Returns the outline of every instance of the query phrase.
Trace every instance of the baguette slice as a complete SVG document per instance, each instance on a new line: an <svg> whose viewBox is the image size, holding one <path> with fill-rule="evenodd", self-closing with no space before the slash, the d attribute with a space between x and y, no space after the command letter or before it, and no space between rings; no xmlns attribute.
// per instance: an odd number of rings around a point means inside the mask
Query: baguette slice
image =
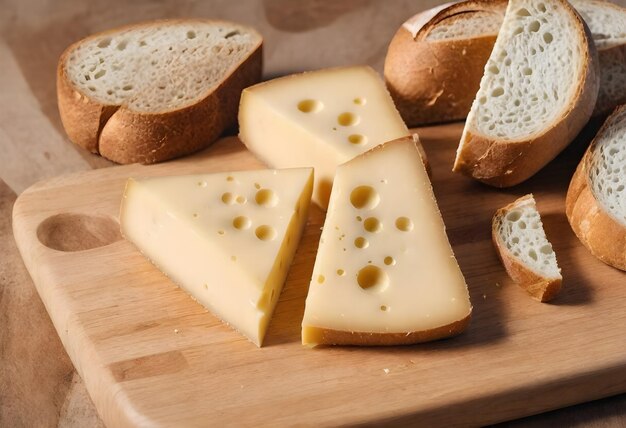
<svg viewBox="0 0 626 428"><path fill-rule="evenodd" d="M262 38L255 30L234 23L205 20L166 20L126 26L90 36L71 45L60 57L57 72L57 92L59 109L63 125L70 139L79 146L119 163L154 163L197 151L211 144L226 129L235 125L240 94L243 88L260 81L262 61L261 55Z"/></svg>
<svg viewBox="0 0 626 428"><path fill-rule="evenodd" d="M626 271L626 105L618 108L608 118L587 150L578 166L568 189L566 201L566 213L571 227L580 240L595 257L612 266Z"/></svg>
<svg viewBox="0 0 626 428"><path fill-rule="evenodd" d="M412 17L399 28L389 46L384 67L385 80L396 105L407 125L412 126L423 124L464 119L469 111L475 94L478 90L484 66L488 59L503 19L507 1L471 0L452 4L446 4L423 12Z"/></svg>
<svg viewBox="0 0 626 428"><path fill-rule="evenodd" d="M600 85L598 97L593 115L609 114L616 106L626 103L626 8L607 1L597 0L571 0L571 4L576 8L588 25L592 33L596 48L597 48L600 68Z"/></svg>
<svg viewBox="0 0 626 428"><path fill-rule="evenodd" d="M494 216L492 223L492 239L497 252L509 276L534 298L542 302L548 301L554 298L561 289L562 279L554 251L545 234L539 213L532 194L529 194L498 210Z"/></svg>
<svg viewBox="0 0 626 428"><path fill-rule="evenodd" d="M598 92L597 54L588 29L579 15L565 0L511 0L493 50L487 63L480 87L466 121L453 169L488 184L500 187L512 186L529 178L551 160L570 143L591 116Z"/></svg>

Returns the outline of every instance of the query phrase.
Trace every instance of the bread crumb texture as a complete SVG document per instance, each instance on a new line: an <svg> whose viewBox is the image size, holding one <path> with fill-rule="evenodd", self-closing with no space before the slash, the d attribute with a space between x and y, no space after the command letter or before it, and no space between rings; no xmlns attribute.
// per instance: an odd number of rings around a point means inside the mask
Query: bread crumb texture
<svg viewBox="0 0 626 428"><path fill-rule="evenodd" d="M557 1L511 0L497 40L485 70L470 116L474 128L484 135L503 140L514 140L526 138L549 127L550 123L557 122L574 98L577 86L571 83L577 81L585 65L582 49L580 29L563 4Z"/></svg>
<svg viewBox="0 0 626 428"><path fill-rule="evenodd" d="M157 25L152 24L98 35L78 43L68 55L64 67L70 81L83 93L94 100L105 105L122 105L134 111L151 113L182 108L192 104L212 90L223 78L225 71L241 63L257 41L255 37L241 29L227 24L192 22L164 22Z"/></svg>
<svg viewBox="0 0 626 428"><path fill-rule="evenodd" d="M621 225L626 226L626 109L622 109L613 116L610 123L601 135L597 137L591 150L587 166L592 193L602 208Z"/></svg>
<svg viewBox="0 0 626 428"><path fill-rule="evenodd" d="M476 11L472 13L455 14L437 23L427 35L426 40L432 41L437 40L464 39L481 36L497 34L502 22L502 16L494 12L486 11Z"/></svg>

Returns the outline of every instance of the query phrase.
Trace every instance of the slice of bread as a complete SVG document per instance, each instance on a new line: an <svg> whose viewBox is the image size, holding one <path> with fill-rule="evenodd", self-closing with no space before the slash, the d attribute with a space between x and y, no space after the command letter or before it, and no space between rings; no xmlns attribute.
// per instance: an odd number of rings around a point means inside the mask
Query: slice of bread
<svg viewBox="0 0 626 428"><path fill-rule="evenodd" d="M554 298L560 290L562 282L562 278L552 246L547 239L543 226L533 195L529 194L500 209L495 213L492 223L492 239L497 252L509 276L534 298L542 302L548 301Z"/></svg>
<svg viewBox="0 0 626 428"><path fill-rule="evenodd" d="M208 146L226 129L235 125L240 94L243 88L260 81L262 62L262 38L255 30L235 23L205 20L166 20L127 26L90 36L71 45L60 57L57 72L57 90L59 110L64 128L72 142L118 163L154 163L193 152Z"/></svg>
<svg viewBox="0 0 626 428"><path fill-rule="evenodd" d="M479 89L467 118L453 169L488 184L500 187L512 186L529 178L544 166L571 142L591 116L597 96L599 81L597 66L597 54L587 27L578 13L564 0L511 0L491 55L486 65Z"/></svg>
<svg viewBox="0 0 626 428"><path fill-rule="evenodd" d="M566 213L571 227L582 243L589 249L592 254L604 262L621 270L626 270L626 105L617 108L604 124L587 150L578 166L569 186L566 201Z"/></svg>
<svg viewBox="0 0 626 428"><path fill-rule="evenodd" d="M507 4L505 0L472 0L440 6L423 12L412 17L399 28L389 46L384 67L385 80L396 105L407 125L412 126L429 123L458 120L466 117L478 88L482 73L497 36Z"/></svg>
<svg viewBox="0 0 626 428"><path fill-rule="evenodd" d="M610 113L616 106L626 103L626 8L604 0L570 0L571 4L577 9L590 28L598 53L600 68L600 85L598 97L593 115Z"/></svg>

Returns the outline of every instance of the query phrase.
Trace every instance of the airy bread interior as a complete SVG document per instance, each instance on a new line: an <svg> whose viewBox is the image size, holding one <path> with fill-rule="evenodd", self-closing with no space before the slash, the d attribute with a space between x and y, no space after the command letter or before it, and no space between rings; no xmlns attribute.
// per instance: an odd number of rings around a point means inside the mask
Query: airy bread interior
<svg viewBox="0 0 626 428"><path fill-rule="evenodd" d="M480 87L468 116L466 127L492 138L500 140L513 140L524 139L544 130L559 119L570 105L577 91L577 83L583 70L585 58L581 51L582 46L580 28L562 2L551 0L511 0L496 42L486 66Z"/></svg>
<svg viewBox="0 0 626 428"><path fill-rule="evenodd" d="M623 103L626 98L626 59L623 54L602 52L621 45L626 45L626 9L605 1L583 0L572 0L571 2L588 24L596 46L600 52L600 84L596 110L603 112L609 111L619 103Z"/></svg>
<svg viewBox="0 0 626 428"><path fill-rule="evenodd" d="M454 15L439 22L431 30L425 39L429 41L435 40L464 39L486 35L490 35L497 34L502 23L502 19L501 15L485 11L476 11L472 13L462 13Z"/></svg>
<svg viewBox="0 0 626 428"><path fill-rule="evenodd" d="M619 223L626 227L626 108L620 110L611 117L611 121L600 135L596 137L590 152L587 167L592 193L601 207Z"/></svg>
<svg viewBox="0 0 626 428"><path fill-rule="evenodd" d="M106 105L123 105L133 110L143 112L156 112L180 108L194 103L221 81L229 70L244 59L258 42L258 37L241 28L225 23L213 23L198 21L165 21L154 24L139 26L90 38L75 45L74 49L68 53L64 67L70 81L82 92L96 101Z"/></svg>
<svg viewBox="0 0 626 428"><path fill-rule="evenodd" d="M591 31L596 47L600 50L608 48L626 43L626 12L619 13L619 7L608 2L603 1L583 0L570 0L570 2L581 15L589 27Z"/></svg>
<svg viewBox="0 0 626 428"><path fill-rule="evenodd" d="M561 274L557 264L556 256L545 234L540 216L537 210L534 198L530 195L517 201L515 205L499 219L497 226L498 235L510 253L518 259L520 263L537 274L549 278L560 278Z"/></svg>

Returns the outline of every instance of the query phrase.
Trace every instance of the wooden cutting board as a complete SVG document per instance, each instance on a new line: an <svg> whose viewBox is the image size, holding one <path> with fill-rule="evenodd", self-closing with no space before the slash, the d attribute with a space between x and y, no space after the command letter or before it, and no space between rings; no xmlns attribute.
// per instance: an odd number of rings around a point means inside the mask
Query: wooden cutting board
<svg viewBox="0 0 626 428"><path fill-rule="evenodd" d="M233 137L223 139L206 151L189 158L153 166L123 166L65 176L38 183L20 195L14 210L14 231L19 249L62 341L107 426L328 425L393 422L397 424L450 425L483 424L506 420L626 391L626 274L595 260L573 235L564 214L564 192L591 131L530 181L509 191L490 188L449 172L463 124L418 129L433 169L433 184L454 250L469 285L475 315L466 333L453 339L413 346L384 348L343 347L307 349L300 345L300 323L323 218L323 212L314 208L266 338L266 345L260 349L223 324L176 287L118 235L118 210L125 180L130 176L150 176L261 168L261 164ZM534 193L564 274L564 290L553 304L541 304L531 299L508 279L490 243L490 221L495 209L530 191Z"/></svg>

